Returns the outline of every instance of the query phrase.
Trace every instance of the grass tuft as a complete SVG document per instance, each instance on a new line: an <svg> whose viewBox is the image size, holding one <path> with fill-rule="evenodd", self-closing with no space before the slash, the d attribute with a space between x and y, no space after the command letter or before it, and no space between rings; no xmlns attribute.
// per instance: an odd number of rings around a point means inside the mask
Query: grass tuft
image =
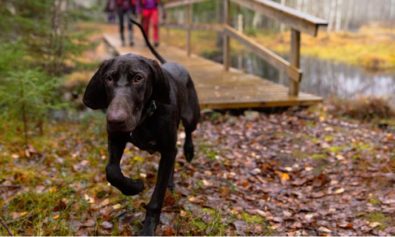
<svg viewBox="0 0 395 237"><path fill-rule="evenodd" d="M395 110L390 106L388 101L382 98L372 97L360 97L360 98L353 100L336 99L332 99L331 104L331 108L329 108L329 112L335 115L348 117L364 121L371 121L379 119L387 119L395 117Z"/></svg>

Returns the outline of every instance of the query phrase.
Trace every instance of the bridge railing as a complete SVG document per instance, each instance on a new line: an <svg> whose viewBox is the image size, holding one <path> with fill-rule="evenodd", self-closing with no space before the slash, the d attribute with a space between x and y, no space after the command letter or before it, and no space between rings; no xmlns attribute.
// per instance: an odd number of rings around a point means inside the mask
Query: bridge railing
<svg viewBox="0 0 395 237"><path fill-rule="evenodd" d="M272 1L268 0L224 0L224 22L217 24L192 24L192 4L203 2L208 0L176 0L164 5L166 9L170 9L178 7L184 7L186 17L186 21L181 24L173 24L165 23L165 27L175 28L179 28L187 31L186 38L186 51L189 56L191 53L191 30L207 30L223 32L223 62L225 70L229 70L230 64L230 38L236 40L273 66L279 70L286 72L290 80L289 93L290 96L298 96L300 84L302 77L302 71L300 65L301 33L306 33L313 36L317 36L320 27L327 27L326 21ZM230 12L231 2L243 7L250 9L290 27L291 29L290 54L290 61L286 60L269 49L258 43L254 40L231 26Z"/></svg>

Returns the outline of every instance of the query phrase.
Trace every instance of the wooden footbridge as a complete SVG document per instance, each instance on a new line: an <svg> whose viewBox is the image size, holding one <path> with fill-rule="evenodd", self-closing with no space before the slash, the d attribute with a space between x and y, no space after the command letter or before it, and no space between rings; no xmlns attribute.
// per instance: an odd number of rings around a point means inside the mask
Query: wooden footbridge
<svg viewBox="0 0 395 237"><path fill-rule="evenodd" d="M186 31L186 50L179 49L162 43L158 50L167 60L180 63L188 69L194 81L202 108L222 109L241 108L273 107L303 105L311 105L322 101L321 97L299 92L299 87L302 77L302 72L300 68L300 58L301 32L316 36L320 27L328 25L325 21L279 4L269 0L213 0L216 1L224 1L224 22L208 25L196 24L192 23L192 5L198 3L211 0L175 0L164 5L167 10L178 9L185 11L185 21L181 24L166 22L165 27L182 29ZM232 27L230 16L231 6L236 4L253 10L270 18L287 25L291 28L291 49L289 62ZM236 69L230 67L230 39L236 40L279 70L284 71L290 80L289 87L284 86L256 76L244 73ZM192 30L209 30L223 33L223 65L200 57L191 53L191 34ZM114 49L116 54L134 53L152 58L153 56L145 45L140 34L135 32L137 40L134 47L122 47L116 30L111 34L107 33L103 36L107 44Z"/></svg>

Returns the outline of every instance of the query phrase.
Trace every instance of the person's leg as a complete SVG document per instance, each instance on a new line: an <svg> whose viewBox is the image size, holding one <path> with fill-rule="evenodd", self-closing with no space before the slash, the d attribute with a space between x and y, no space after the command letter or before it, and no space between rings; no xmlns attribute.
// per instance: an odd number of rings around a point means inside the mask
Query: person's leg
<svg viewBox="0 0 395 237"><path fill-rule="evenodd" d="M153 26L153 34L154 44L156 47L159 46L159 24L158 9L154 9L153 11L152 9L152 16L151 14Z"/></svg>
<svg viewBox="0 0 395 237"><path fill-rule="evenodd" d="M150 10L146 9L143 9L142 14L143 14L142 21L143 28L146 33L146 34L149 40L149 31L150 15Z"/></svg>
<svg viewBox="0 0 395 237"><path fill-rule="evenodd" d="M120 9L117 11L118 15L119 29L121 41L122 42L122 46L126 45L125 44L124 29L124 13L122 9Z"/></svg>

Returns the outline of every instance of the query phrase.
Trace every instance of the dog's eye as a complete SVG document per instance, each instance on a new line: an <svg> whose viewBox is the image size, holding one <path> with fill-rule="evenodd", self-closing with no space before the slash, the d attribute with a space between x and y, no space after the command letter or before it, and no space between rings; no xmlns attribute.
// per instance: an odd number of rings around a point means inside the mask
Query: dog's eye
<svg viewBox="0 0 395 237"><path fill-rule="evenodd" d="M141 75L137 75L133 77L133 83L139 83L144 79Z"/></svg>
<svg viewBox="0 0 395 237"><path fill-rule="evenodd" d="M114 79L110 76L109 75L106 79L107 82L112 82L113 80Z"/></svg>

